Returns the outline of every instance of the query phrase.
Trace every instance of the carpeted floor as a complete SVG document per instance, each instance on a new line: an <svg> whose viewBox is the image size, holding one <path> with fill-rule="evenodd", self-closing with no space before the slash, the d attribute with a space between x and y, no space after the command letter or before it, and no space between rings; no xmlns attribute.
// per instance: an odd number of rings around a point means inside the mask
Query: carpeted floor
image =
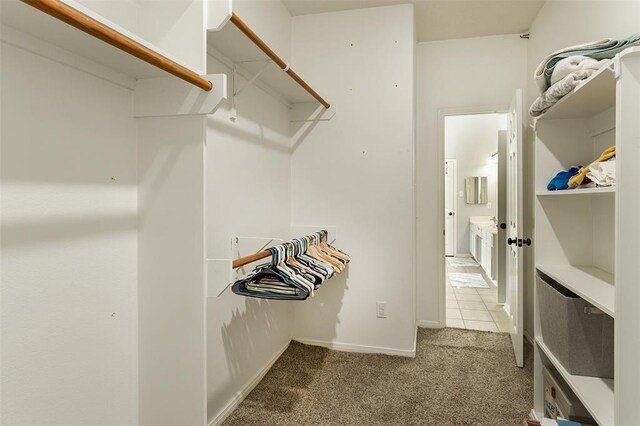
<svg viewBox="0 0 640 426"><path fill-rule="evenodd" d="M529 346L525 348L525 369L516 367L509 335L487 332L446 328L448 329L418 329L416 359L382 355L360 354L340 352L293 342L260 383L226 421L224 425L367 425L485 425L498 426L519 425L532 407L533 401L532 352Z"/></svg>

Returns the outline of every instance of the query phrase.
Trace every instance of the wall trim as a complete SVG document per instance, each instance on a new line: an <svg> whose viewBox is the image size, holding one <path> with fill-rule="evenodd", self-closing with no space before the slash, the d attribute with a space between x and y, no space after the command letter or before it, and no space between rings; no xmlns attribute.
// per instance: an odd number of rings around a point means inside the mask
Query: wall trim
<svg viewBox="0 0 640 426"><path fill-rule="evenodd" d="M472 257L471 253L458 253L453 257L461 257L468 258L472 258Z"/></svg>
<svg viewBox="0 0 640 426"><path fill-rule="evenodd" d="M526 340L533 346L535 345L534 342L534 340L531 335L527 330L523 330L523 335Z"/></svg>
<svg viewBox="0 0 640 426"><path fill-rule="evenodd" d="M323 341L312 339L294 338L293 340L304 344L323 347L334 350L346 352L381 354L409 357L415 357L416 349L416 340L414 340L414 347L410 350L373 346L336 342Z"/></svg>
<svg viewBox="0 0 640 426"><path fill-rule="evenodd" d="M218 426L237 408L248 395L260 382L275 363L290 345L291 341L289 341L281 348L276 352L272 359L268 361L244 387L244 388L237 392L236 394L227 404L212 420L208 422L208 426Z"/></svg>
<svg viewBox="0 0 640 426"><path fill-rule="evenodd" d="M470 39L484 39L499 38L516 37L521 38L522 33L512 33L510 34L499 34L479 36L463 37L464 38L454 39L434 40L416 41L416 46L418 47L424 45L428 45L451 41L458 41L463 42Z"/></svg>
<svg viewBox="0 0 640 426"><path fill-rule="evenodd" d="M417 322L417 326L421 328L444 328L445 326L438 321L428 320L418 320Z"/></svg>

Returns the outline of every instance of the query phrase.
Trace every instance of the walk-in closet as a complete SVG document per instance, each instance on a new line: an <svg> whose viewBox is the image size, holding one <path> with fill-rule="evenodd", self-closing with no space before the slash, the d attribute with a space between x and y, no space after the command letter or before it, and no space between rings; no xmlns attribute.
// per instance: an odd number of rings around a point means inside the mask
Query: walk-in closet
<svg viewBox="0 0 640 426"><path fill-rule="evenodd" d="M0 0L0 425L278 425L573 425L634 426L640 423L640 349L638 239L636 184L640 147L640 0L409 0L343 1L319 0Z"/></svg>

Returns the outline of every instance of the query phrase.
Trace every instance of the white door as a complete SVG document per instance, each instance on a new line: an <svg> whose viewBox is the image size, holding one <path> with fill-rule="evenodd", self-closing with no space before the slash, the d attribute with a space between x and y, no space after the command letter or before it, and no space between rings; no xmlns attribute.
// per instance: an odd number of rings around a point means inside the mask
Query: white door
<svg viewBox="0 0 640 426"><path fill-rule="evenodd" d="M523 237L523 191L522 154L523 150L522 99L522 90L518 89L513 100L508 113L507 170L507 256L507 293L505 309L510 317L510 333L515 352L516 362L519 367L523 367Z"/></svg>
<svg viewBox="0 0 640 426"><path fill-rule="evenodd" d="M456 164L455 160L445 160L445 256L455 256L456 252L455 211L455 182Z"/></svg>

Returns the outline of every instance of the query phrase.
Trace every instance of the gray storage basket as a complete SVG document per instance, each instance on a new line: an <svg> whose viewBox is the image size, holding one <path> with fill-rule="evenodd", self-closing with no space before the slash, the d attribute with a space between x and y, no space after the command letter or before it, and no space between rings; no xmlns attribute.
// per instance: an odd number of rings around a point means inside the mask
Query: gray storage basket
<svg viewBox="0 0 640 426"><path fill-rule="evenodd" d="M585 308L594 307L592 305L538 270L536 281L537 295L540 313L541 332L544 343L570 374L607 378L613 378L614 372L614 319L605 313L586 313Z"/></svg>

